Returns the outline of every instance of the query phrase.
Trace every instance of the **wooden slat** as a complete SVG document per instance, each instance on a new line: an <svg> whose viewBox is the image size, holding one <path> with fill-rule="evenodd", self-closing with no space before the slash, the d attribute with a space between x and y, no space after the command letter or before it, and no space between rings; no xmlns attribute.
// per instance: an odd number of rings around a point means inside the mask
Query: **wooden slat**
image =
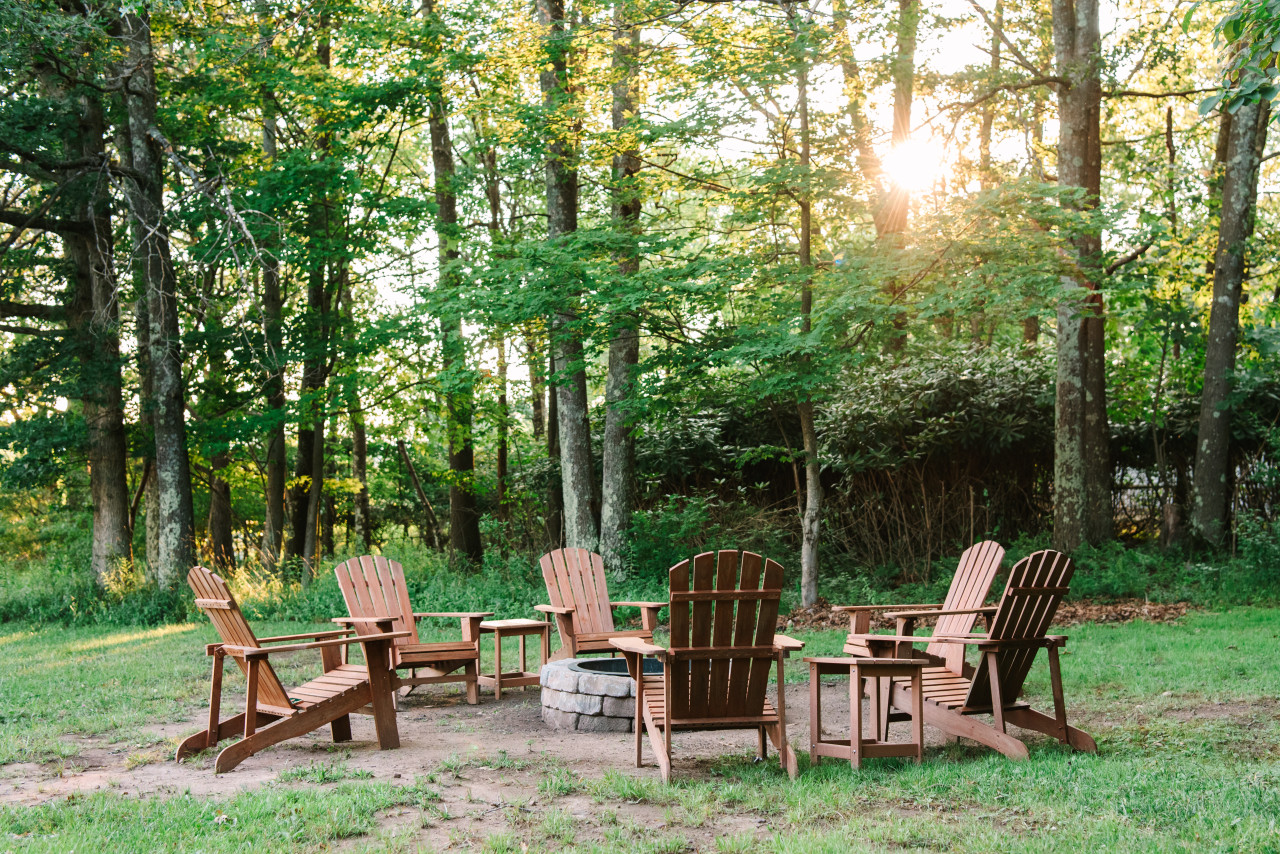
<svg viewBox="0 0 1280 854"><path fill-rule="evenodd" d="M231 599L223 599L196 598L193 604L202 609L214 609L229 610L232 605Z"/></svg>
<svg viewBox="0 0 1280 854"><path fill-rule="evenodd" d="M711 716L722 716L727 714L729 677L731 661L721 651L733 654L732 644L733 636L735 599L731 598L738 592L738 571L740 556L737 551L723 550L718 553L716 583L711 643L717 652L710 666L708 710Z"/></svg>
<svg viewBox="0 0 1280 854"><path fill-rule="evenodd" d="M750 662L745 708L748 714L763 707L772 662L768 659L755 659ZM778 614L780 597L761 600L757 616L754 641L754 646L772 646ZM761 589L781 589L783 574L782 566L771 560L765 562Z"/></svg>
<svg viewBox="0 0 1280 854"><path fill-rule="evenodd" d="M690 662L690 686L687 706L677 704L669 711L673 715L683 717L692 709L705 711L708 703L708 687L710 671L709 662L702 660ZM691 604L689 648L706 647L711 641L713 606L712 601L698 601ZM706 552L694 557L691 590L714 590L716 566L716 553Z"/></svg>
<svg viewBox="0 0 1280 854"><path fill-rule="evenodd" d="M755 642L756 620L760 599L745 599L738 603L732 644L738 648L752 646ZM730 670L727 705L732 709L745 709L747 705L747 693L751 661L733 661ZM740 592L763 593L759 588L763 562L760 555L745 551L741 553L739 586Z"/></svg>
<svg viewBox="0 0 1280 854"><path fill-rule="evenodd" d="M673 604L670 609L670 644L682 647L690 647L690 616L691 604ZM669 572L669 588L671 592L687 592L691 587L692 560L687 559L675 565ZM687 679L681 678L672 681L670 688L673 705L683 708L688 708L689 686Z"/></svg>
<svg viewBox="0 0 1280 854"><path fill-rule="evenodd" d="M599 610L599 623L603 631L612 631L616 628L613 618L613 609L608 592L606 573L602 555L590 553L591 578L594 582L596 606Z"/></svg>
<svg viewBox="0 0 1280 854"><path fill-rule="evenodd" d="M550 605L558 608L565 607L572 607L565 605L561 592L551 553L543 555L539 562L548 595Z"/></svg>
<svg viewBox="0 0 1280 854"><path fill-rule="evenodd" d="M593 580L589 578L590 568L590 553L583 548L566 549L566 565L578 608L578 612L584 620L582 630L589 632L601 632L605 630L599 619L599 604L596 600Z"/></svg>

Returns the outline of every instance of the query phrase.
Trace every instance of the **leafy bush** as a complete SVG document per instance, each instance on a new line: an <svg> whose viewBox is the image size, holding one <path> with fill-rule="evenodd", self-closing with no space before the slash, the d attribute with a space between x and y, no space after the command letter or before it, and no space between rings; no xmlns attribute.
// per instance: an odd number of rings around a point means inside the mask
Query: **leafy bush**
<svg viewBox="0 0 1280 854"><path fill-rule="evenodd" d="M794 514L790 509L778 512L762 511L744 500L726 500L710 492L687 496L669 495L654 507L634 513L630 535L630 548L626 577L630 585L637 585L665 598L667 590L667 573L671 566L704 551L733 548L753 551L779 562L787 571L787 581L798 583L799 559L792 529Z"/></svg>

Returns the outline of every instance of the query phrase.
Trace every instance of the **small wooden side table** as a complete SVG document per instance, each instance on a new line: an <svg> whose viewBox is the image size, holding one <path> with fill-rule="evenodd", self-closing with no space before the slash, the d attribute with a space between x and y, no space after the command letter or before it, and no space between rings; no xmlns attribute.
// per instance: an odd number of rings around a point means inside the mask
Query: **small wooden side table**
<svg viewBox="0 0 1280 854"><path fill-rule="evenodd" d="M928 663L925 659L905 658L808 657L804 659L810 665L810 746L811 764L818 765L821 756L849 759L852 768L859 768L864 757L913 756L919 764L923 756L923 722L922 669ZM850 740L823 740L821 732L820 676L849 673ZM888 695L880 690L880 679L909 678L913 701L910 713L912 740L904 743L891 743L878 737L883 732L887 732L887 715L891 709L881 707L882 698ZM865 737L862 710L863 678L874 681L870 691L873 737Z"/></svg>
<svg viewBox="0 0 1280 854"><path fill-rule="evenodd" d="M494 687L495 699L500 699L503 687L520 687L539 684L541 666L547 662L550 654L550 623L531 619L504 619L500 620L487 620L480 623L480 633L491 632L495 635L494 648L494 674L479 674L478 681L480 685ZM502 638L515 636L519 638L520 670L504 672L502 665ZM526 636L539 635L541 640L539 666L532 671L527 669L526 646Z"/></svg>

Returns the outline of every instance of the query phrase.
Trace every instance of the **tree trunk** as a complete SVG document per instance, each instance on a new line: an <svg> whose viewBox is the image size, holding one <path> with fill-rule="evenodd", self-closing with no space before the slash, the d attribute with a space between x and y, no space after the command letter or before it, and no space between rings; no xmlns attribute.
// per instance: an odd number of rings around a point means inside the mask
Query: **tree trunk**
<svg viewBox="0 0 1280 854"><path fill-rule="evenodd" d="M1073 239L1076 272L1063 282L1067 292L1058 307L1056 410L1055 419L1055 491L1054 548L1070 552L1084 542L1099 544L1112 534L1111 478L1105 384L1105 347L1103 305L1097 281L1101 249L1101 233L1093 229ZM1057 72L1071 83L1059 89L1058 184L1085 191L1080 209L1088 210L1098 206L1101 170L1100 115L1101 92L1100 75L1101 48L1097 0L1053 0L1053 25Z"/></svg>
<svg viewBox="0 0 1280 854"><path fill-rule="evenodd" d="M425 493L403 440L397 440L397 449L409 475L416 495L423 508L426 522L426 537L434 548L438 549L440 546L437 532L439 524L434 509Z"/></svg>
<svg viewBox="0 0 1280 854"><path fill-rule="evenodd" d="M262 254L262 314L263 354L261 368L268 426L265 432L265 513L261 549L263 562L268 570L276 570L282 555L285 524L285 493L287 477L286 414L283 315L284 300L281 288L277 251L278 241L274 234L260 242ZM277 150L276 110L272 93L264 88L262 95L262 148L268 162L274 164ZM269 49L272 27L264 9L260 13L264 17L259 27L264 56Z"/></svg>
<svg viewBox="0 0 1280 854"><path fill-rule="evenodd" d="M319 554L326 557L334 555L334 530L336 511L336 500L333 492L322 492L320 522L320 549ZM324 470L325 480L330 481L336 478L336 465L334 460L333 437L329 436L326 443Z"/></svg>
<svg viewBox="0 0 1280 854"><path fill-rule="evenodd" d="M77 206L79 217L93 226L89 234L64 234L63 247L72 269L73 296L68 311L68 324L79 356L82 411L86 423L91 502L93 512L91 570L98 585L115 562L131 560L131 518L127 476L127 438L124 423L119 331L119 297L113 266L113 242L107 183L92 175L78 190ZM103 108L95 96L82 95L79 100L81 113L75 131L67 135L67 154L96 162L106 162Z"/></svg>
<svg viewBox="0 0 1280 854"><path fill-rule="evenodd" d="M498 394L496 474L497 484L497 519L505 523L509 517L507 489L508 471L508 453L510 414L508 402L508 379L507 344L505 336L499 332L497 339L497 368Z"/></svg>
<svg viewBox="0 0 1280 854"><path fill-rule="evenodd" d="M534 334L525 332L526 358L530 379L530 385L533 438L538 439L543 438L546 421L546 416L544 410L545 388L544 367L545 363Z"/></svg>
<svg viewBox="0 0 1280 854"><path fill-rule="evenodd" d="M560 308L555 311L551 325L551 349L554 354L555 392L557 399L562 495L566 544L570 547L597 550L599 535L596 512L599 502L591 450L586 376L581 333L574 327L577 320L577 294L565 294ZM578 183L576 143L561 130L548 128L548 155L546 165L548 241L559 242L577 230L578 206ZM572 99L567 85L568 59L573 33L566 27L564 0L536 0L540 23L548 29L545 45L547 57L539 76L545 107L549 115L561 113Z"/></svg>
<svg viewBox="0 0 1280 854"><path fill-rule="evenodd" d="M986 189L994 185L996 177L992 166L991 144L997 101L994 97L986 101L982 108L979 138L979 175L981 187ZM1003 25L1003 0L996 0L993 15L994 24L990 42L990 60L988 70L988 86L993 87L999 83L1002 50L1001 29Z"/></svg>
<svg viewBox="0 0 1280 854"><path fill-rule="evenodd" d="M554 383L554 361L549 352L548 357L549 389L547 411L546 443L549 461L548 490L546 500L545 528L549 548L556 549L565 546L563 495L560 466L560 456L558 400Z"/></svg>
<svg viewBox="0 0 1280 854"><path fill-rule="evenodd" d="M158 548L157 583L169 589L180 581L194 561L194 514L185 422L185 394L176 284L164 214L162 145L156 122L157 96L149 17L145 14L124 14L121 19L122 42L125 48L123 98L127 115L133 177L124 183L131 207L135 248L135 269L147 302L156 462L155 474L158 496Z"/></svg>
<svg viewBox="0 0 1280 854"><path fill-rule="evenodd" d="M428 76L428 118L434 176L440 276L439 284L447 314L441 318L442 351L447 404L450 422L448 429L450 520L449 530L450 550L478 566L482 561L483 552L474 487L474 448L473 444L474 376L466 364L466 343L461 312L455 309L462 286L456 267L460 254L460 232L457 209L456 171L450 133L442 67L441 22L435 11L434 0L423 0L422 8L430 23L432 36L427 40L435 59Z"/></svg>
<svg viewBox="0 0 1280 854"><path fill-rule="evenodd" d="M801 581L801 602L806 607L814 605L818 597L820 525L823 495L813 399L803 392L797 407L805 454L805 498L802 516ZM808 93L809 58L802 55L798 76L798 108L800 127L800 153L801 175L804 185L798 194L800 221L799 262L801 270L801 334L808 337L812 332L813 291L812 286L812 201L809 177L811 154ZM801 371L807 373L811 368L808 356L801 359ZM903 0L904 16L909 5L915 0Z"/></svg>
<svg viewBox="0 0 1280 854"><path fill-rule="evenodd" d="M894 118L892 138L894 146L903 144L910 139L912 106L914 90L914 64L920 15L919 0L899 0L899 13L896 28L896 53L890 67L894 88L893 114ZM878 236L884 238L902 234L906 229L911 193L906 189L896 185L890 187L883 205L875 214Z"/></svg>
<svg viewBox="0 0 1280 854"><path fill-rule="evenodd" d="M155 475L155 454L151 359L149 344L150 336L150 322L147 302L145 294L136 301L134 308L139 384L139 398L141 445L140 452L143 468L143 482L140 490L145 504L144 531L144 549L148 576L156 582L159 565L159 522L160 518L158 490Z"/></svg>
<svg viewBox="0 0 1280 854"><path fill-rule="evenodd" d="M359 403L357 399L351 413L352 445L352 476L359 484L359 491L354 498L353 515L356 538L363 553L368 554L372 547L372 533L367 472L367 435L363 410L359 408Z"/></svg>
<svg viewBox="0 0 1280 854"><path fill-rule="evenodd" d="M635 444L633 418L626 405L632 395L633 374L639 360L638 321L630 315L620 318L609 347L605 394L606 416L602 447L600 552L607 567L616 572L624 566L626 540L635 503ZM612 212L615 229L622 235L625 248L617 257L617 273L624 282L639 273L640 257L637 243L643 200L637 176L641 167L634 136L630 132L638 110L639 94L638 68L640 28L623 20L629 6L623 2L616 3L614 13L612 108L612 128L626 147L612 158Z"/></svg>
<svg viewBox="0 0 1280 854"><path fill-rule="evenodd" d="M1198 535L1211 544L1221 544L1229 528L1230 514L1229 506L1231 430L1232 413L1227 404L1236 358L1240 301L1247 264L1247 244L1253 232L1260 165L1269 119L1269 103L1242 104L1232 117L1227 147L1218 237L1213 266L1214 282L1208 332L1194 473L1193 524Z"/></svg>
<svg viewBox="0 0 1280 854"><path fill-rule="evenodd" d="M873 129L865 114L866 91L848 32L849 24L849 14L846 0L833 0L834 47L841 67L846 111L853 130L852 141L857 152L857 163L863 179L873 187L872 209L877 212L884 204L885 191L882 182L882 170L880 160L873 146Z"/></svg>
<svg viewBox="0 0 1280 854"><path fill-rule="evenodd" d="M210 500L207 524L207 549L210 561L220 571L234 571L236 564L232 528L231 491L229 483L221 476L230 461L230 454L224 450L218 450L211 457Z"/></svg>
<svg viewBox="0 0 1280 854"><path fill-rule="evenodd" d="M323 496L324 474L324 449L325 419L323 415L316 420L312 431L311 466L312 476L306 493L303 547L301 553L303 568L301 579L302 586L307 587L316 574L320 548L320 509Z"/></svg>

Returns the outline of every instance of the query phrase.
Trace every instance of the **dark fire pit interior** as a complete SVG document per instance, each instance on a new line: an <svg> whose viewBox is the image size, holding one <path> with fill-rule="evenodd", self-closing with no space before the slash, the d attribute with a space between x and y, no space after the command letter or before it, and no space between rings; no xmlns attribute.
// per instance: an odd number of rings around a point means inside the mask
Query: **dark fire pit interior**
<svg viewBox="0 0 1280 854"><path fill-rule="evenodd" d="M582 661L576 661L571 665L572 669L584 672L626 676L628 673L625 660L621 658L604 658ZM653 658L644 658L643 663L643 672L648 675L656 675L663 673L663 663Z"/></svg>

